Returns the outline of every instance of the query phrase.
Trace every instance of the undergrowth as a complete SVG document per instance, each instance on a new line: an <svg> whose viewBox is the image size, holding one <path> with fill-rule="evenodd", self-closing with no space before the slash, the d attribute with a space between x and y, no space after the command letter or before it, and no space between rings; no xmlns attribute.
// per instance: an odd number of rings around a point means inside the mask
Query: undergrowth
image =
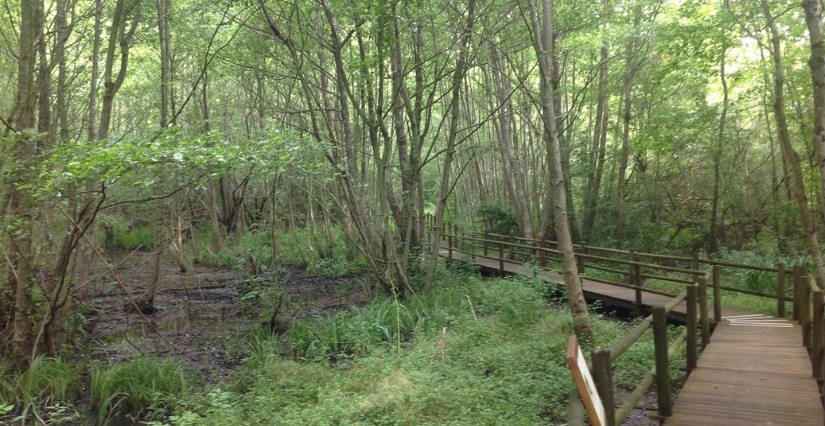
<svg viewBox="0 0 825 426"><path fill-rule="evenodd" d="M566 308L548 309L543 282L527 278L485 280L465 273L448 273L433 292L401 298L380 297L365 307L296 323L288 334L277 337L254 331L250 337L251 354L246 361L246 370L222 386L178 400L177 410L165 421L154 425L209 425L234 424L281 425L377 425L525 425L548 424L565 417L566 397L573 383L565 359L568 336L573 332L572 319ZM650 332L616 362L616 386L631 387L651 368L654 353ZM595 345L606 347L619 340L632 326L594 317ZM289 356L280 356L281 342L290 346Z"/></svg>
<svg viewBox="0 0 825 426"><path fill-rule="evenodd" d="M289 264L307 268L307 274L317 276L341 276L361 272L366 266L364 261L349 250L342 232L339 228L335 227L329 231L329 238L324 240L303 228L287 231L279 231L274 234L268 229L258 229L247 233L241 237L231 236L224 241L224 248L219 252L213 251L207 242L212 240L211 231L207 229L199 229L196 234L199 242L199 262L208 265L247 270L250 258L259 273L268 273L279 264ZM313 240L313 250L308 249L307 241Z"/></svg>
<svg viewBox="0 0 825 426"><path fill-rule="evenodd" d="M192 377L184 366L177 362L159 358L139 357L129 362L121 363L110 367L98 366L91 370L91 403L98 409L99 424L105 424L107 419L115 413L129 413L134 419L148 412L163 413L168 404L187 396L192 387Z"/></svg>

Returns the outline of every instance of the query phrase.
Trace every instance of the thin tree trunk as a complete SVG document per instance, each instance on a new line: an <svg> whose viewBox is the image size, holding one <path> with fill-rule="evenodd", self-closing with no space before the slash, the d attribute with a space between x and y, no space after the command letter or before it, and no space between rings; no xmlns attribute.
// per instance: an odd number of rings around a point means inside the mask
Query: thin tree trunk
<svg viewBox="0 0 825 426"><path fill-rule="evenodd" d="M622 143L621 148L617 182L617 228L616 236L619 241L625 240L625 220L626 176L626 172L628 165L630 146L629 138L630 126L632 115L632 98L631 93L633 85L633 79L636 69L633 63L633 54L636 42L636 37L631 37L628 43L625 64L625 75L623 85L624 101L622 119ZM634 8L634 33L638 33L638 27L640 23L641 13L641 6L637 4Z"/></svg>
<svg viewBox="0 0 825 426"><path fill-rule="evenodd" d="M588 339L592 336L591 323L578 274L574 250L570 234L569 223L566 219L567 215L566 197L564 185L564 178L561 165L561 156L552 87L553 73L553 25L552 21L553 7L553 0L543 0L541 23L533 0L527 0L530 16L530 21L534 35L533 40L535 50L539 60L541 79L541 88L540 95L542 107L542 120L544 127L544 141L546 146L547 166L549 170L548 186L562 265L564 282L568 293L569 301L574 320L574 327L577 335Z"/></svg>
<svg viewBox="0 0 825 426"><path fill-rule="evenodd" d="M161 76L161 83L160 92L161 96L160 111L160 124L161 130L165 129L170 123L168 122L169 108L169 98L171 82L171 60L170 45L169 22L169 15L171 11L171 0L156 0L158 19L158 28L160 52Z"/></svg>
<svg viewBox="0 0 825 426"><path fill-rule="evenodd" d="M533 238L534 234L533 225L527 202L526 182L521 161L515 153L516 137L513 128L513 120L512 101L504 84L504 64L499 56L497 47L491 40L488 44L492 57L493 64L492 69L495 96L499 107L498 121L501 135L498 140L505 172L504 176L512 195L513 207L516 214L522 237Z"/></svg>
<svg viewBox="0 0 825 426"><path fill-rule="evenodd" d="M718 216L719 196L720 198L722 142L724 135L725 124L728 111L728 87L725 72L725 66L727 45L723 43L721 59L720 60L720 81L722 85L723 93L723 101L717 137L713 152L714 176L711 214L708 246L707 250L709 254L715 254L718 250L718 239L720 232L720 228Z"/></svg>
<svg viewBox="0 0 825 426"><path fill-rule="evenodd" d="M816 280L821 285L825 284L825 266L819 248L815 225L809 208L804 186L804 178L799 157L792 145L785 116L784 95L784 68L782 62L780 40L778 31L770 10L767 0L761 0L762 7L770 30L773 48L771 53L774 60L774 110L780 143L784 156L787 160L793 176L793 192L799 208L803 226L803 231L808 251L816 267Z"/></svg>
<svg viewBox="0 0 825 426"><path fill-rule="evenodd" d="M469 0L466 12L466 23L461 34L459 50L451 86L450 117L445 155L443 160L440 186L436 202L436 210L434 215L435 225L433 236L432 252L429 261L425 282L425 290L430 290L433 284L438 260L444 223L444 215L450 193L452 188L450 176L453 157L455 153L455 143L458 131L459 109L460 101L459 97L464 76L468 68L467 57L475 19L476 0Z"/></svg>

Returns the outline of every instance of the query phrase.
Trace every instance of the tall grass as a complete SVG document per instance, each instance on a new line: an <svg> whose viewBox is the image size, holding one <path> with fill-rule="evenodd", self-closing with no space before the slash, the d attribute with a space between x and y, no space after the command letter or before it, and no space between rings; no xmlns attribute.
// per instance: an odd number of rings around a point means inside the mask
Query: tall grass
<svg viewBox="0 0 825 426"><path fill-rule="evenodd" d="M117 364L108 368L99 366L92 369L91 376L91 402L98 410L99 421L102 425L111 415L118 413L128 413L136 418L148 411L162 410L168 402L180 398L185 398L191 390L191 376L185 367L177 362L159 358L141 357L128 362Z"/></svg>
<svg viewBox="0 0 825 426"><path fill-rule="evenodd" d="M14 421L24 425L29 421L43 421L35 419L35 414L50 424L60 424L65 421L76 420L77 414L67 407L73 404L79 393L80 385L78 375L70 364L59 358L41 357L35 359L25 371L17 373L9 371L4 366L0 373L0 424L10 424Z"/></svg>
<svg viewBox="0 0 825 426"><path fill-rule="evenodd" d="M447 272L432 292L399 297L379 297L366 306L297 322L291 332L277 339L252 332L248 343L257 352L233 386L224 386L186 399L168 423L174 426L235 424L276 425L443 425L530 425L562 422L572 379L565 361L567 338L573 331L572 317L566 309L551 309L545 298L545 284L529 278L483 280L470 274ZM630 387L644 376L653 363L652 337L647 335L616 361L616 384ZM633 326L594 318L596 346L609 347ZM290 341L293 358L276 355L278 339Z"/></svg>

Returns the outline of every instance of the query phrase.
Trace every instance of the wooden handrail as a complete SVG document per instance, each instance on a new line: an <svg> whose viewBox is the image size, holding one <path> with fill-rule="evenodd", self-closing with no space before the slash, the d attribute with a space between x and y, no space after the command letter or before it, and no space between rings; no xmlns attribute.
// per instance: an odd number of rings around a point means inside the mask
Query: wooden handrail
<svg viewBox="0 0 825 426"><path fill-rule="evenodd" d="M697 285L693 284L687 290L662 306L653 307L653 314L647 317L620 340L609 349L596 349L591 352L592 370L599 395L604 405L608 426L613 426L621 424L656 379L659 415L665 417L671 415L672 403L670 399L670 380L668 364L682 344L687 342L686 361L687 368L696 368L696 327L698 319L696 314L697 292ZM654 331L654 343L656 355L655 365L651 368L617 411L615 408L612 369L613 361L619 357L653 325ZM682 301L687 301L689 305L688 321L690 325L669 346L667 340L666 315ZM584 420L581 414L580 400L571 393L568 421L570 425L580 426ZM707 316L706 310L703 316ZM693 335L689 335L692 329Z"/></svg>
<svg viewBox="0 0 825 426"><path fill-rule="evenodd" d="M777 273L777 282L776 295L763 292L721 285L717 268L713 278L713 286L714 296L722 290L768 298L777 300L777 312L780 317L785 315L785 276L792 274L791 270L785 268L783 264L773 267L741 264L712 259L639 252L587 245L575 245L580 274L589 267L611 273L621 274L628 277L628 281L633 282L640 286L642 279L652 279L684 284L696 283L696 277L706 274L698 269L698 265L709 265L714 268L729 267ZM471 230L460 236L462 240L482 243L484 250L490 244L505 244L509 250L511 257L503 260L519 262L515 257L520 256L530 256L544 268L547 258L558 261L547 254L558 255L562 254L559 250L548 247L548 245L557 245L556 241L522 237ZM680 262L691 262L694 269L683 268L646 262L638 262L639 258L670 260ZM634 267L658 270L665 272L691 275L693 279L676 278L653 273L640 273L635 277L632 271ZM586 264L587 260L627 265L630 269L626 272L600 265ZM600 256L585 251L597 251L627 255L629 259ZM444 235L458 236L458 227L453 225L453 232ZM721 304L714 302L714 313L721 310ZM484 235L483 239L471 235ZM714 319L718 319L719 315L714 315ZM522 252L514 250L522 248ZM715 301L721 297L714 297Z"/></svg>

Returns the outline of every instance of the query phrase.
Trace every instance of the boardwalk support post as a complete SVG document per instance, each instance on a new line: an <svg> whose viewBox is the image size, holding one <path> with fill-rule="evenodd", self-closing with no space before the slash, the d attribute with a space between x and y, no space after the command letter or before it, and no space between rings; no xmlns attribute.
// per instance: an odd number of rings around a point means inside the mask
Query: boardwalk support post
<svg viewBox="0 0 825 426"><path fill-rule="evenodd" d="M712 269L713 285L713 293L714 301L713 305L714 311L714 321L717 325L722 321L722 313L721 292L720 265L714 265Z"/></svg>
<svg viewBox="0 0 825 426"><path fill-rule="evenodd" d="M825 301L823 297L823 291L817 288L813 293L813 326L812 349L812 358L813 376L819 379L823 378L823 305L825 305Z"/></svg>
<svg viewBox="0 0 825 426"><path fill-rule="evenodd" d="M702 345L705 346L710 343L710 331L708 313L708 308L707 281L705 276L698 276L698 292L699 316L701 324L701 331Z"/></svg>
<svg viewBox="0 0 825 426"><path fill-rule="evenodd" d="M785 263L778 263L777 284L777 317L785 317Z"/></svg>
<svg viewBox="0 0 825 426"><path fill-rule="evenodd" d="M686 339L687 348L686 349L686 370L691 371L697 367L697 300L698 286L694 284L687 287L687 296L686 300L687 310Z"/></svg>
<svg viewBox="0 0 825 426"><path fill-rule="evenodd" d="M609 349L596 349L591 352L594 379L597 390L604 407L606 422L606 426L615 426L615 409L613 385L612 374L612 363Z"/></svg>
<svg viewBox="0 0 825 426"><path fill-rule="evenodd" d="M654 343L656 370L658 409L658 416L663 417L668 417L672 415L671 398L671 388L669 371L666 313L664 306L654 306L653 311Z"/></svg>
<svg viewBox="0 0 825 426"><path fill-rule="evenodd" d="M483 252L484 256L488 256L488 248L489 232L485 230L484 235L483 248Z"/></svg>
<svg viewBox="0 0 825 426"><path fill-rule="evenodd" d="M509 236L509 259L511 260L515 260L515 254L514 245L515 241L514 239L514 235L511 233Z"/></svg>

